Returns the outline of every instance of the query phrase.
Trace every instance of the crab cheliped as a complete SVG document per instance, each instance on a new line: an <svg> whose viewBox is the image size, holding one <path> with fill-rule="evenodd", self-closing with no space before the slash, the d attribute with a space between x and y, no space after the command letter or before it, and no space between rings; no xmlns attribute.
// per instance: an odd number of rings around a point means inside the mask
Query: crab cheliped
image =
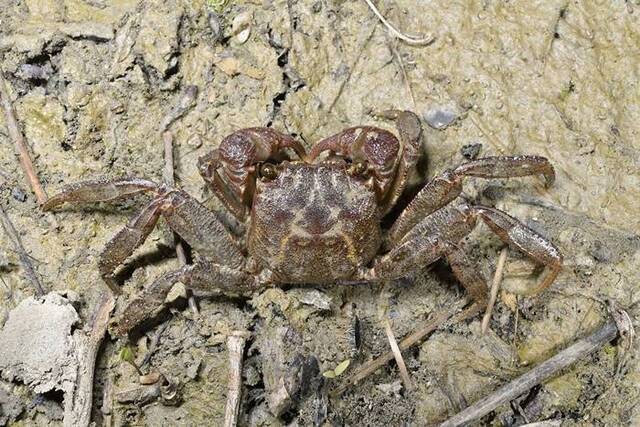
<svg viewBox="0 0 640 427"><path fill-rule="evenodd" d="M323 284L372 282L402 278L443 257L447 259L455 276L477 303L485 302L487 292L484 277L459 244L480 218L504 242L546 267L548 271L531 293L539 292L553 282L561 268L563 255L552 243L503 211L490 207L474 205L460 197L464 177L503 178L543 174L547 186L555 180L553 167L546 158L537 156L489 157L473 160L439 174L423 187L387 230L380 221L396 204L420 155L422 129L418 117L411 112L392 110L379 115L395 121L398 137L386 130L370 126L352 127L317 143L307 155L300 141L273 129L260 127L241 129L224 138L217 149L199 160L200 173L223 204L239 221L247 223L246 235L241 238L229 232L215 214L184 191L142 179L92 180L69 185L47 201L43 209L51 209L66 202L104 202L143 193L151 194L153 199L108 242L99 259L99 271L111 289L117 289L115 271L146 239L162 216L172 230L191 246L197 256L192 264L162 275L133 298L111 325L112 333L125 334L157 313L173 285L180 281L197 295L250 294L268 285L306 283Z"/></svg>

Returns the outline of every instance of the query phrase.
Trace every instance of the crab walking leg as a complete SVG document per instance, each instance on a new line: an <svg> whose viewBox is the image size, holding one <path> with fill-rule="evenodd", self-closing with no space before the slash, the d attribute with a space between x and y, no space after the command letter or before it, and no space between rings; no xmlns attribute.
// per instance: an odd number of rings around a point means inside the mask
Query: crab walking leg
<svg viewBox="0 0 640 427"><path fill-rule="evenodd" d="M549 270L543 281L535 288L527 292L530 294L538 293L552 284L562 268L563 257L558 248L549 241L504 212L494 208L479 206L474 206L471 210L477 215L486 223L499 238L511 247L524 253L539 263L546 266Z"/></svg>
<svg viewBox="0 0 640 427"><path fill-rule="evenodd" d="M113 181L99 180L76 183L67 187L60 193L52 197L45 205L45 209L50 209L66 202L90 202L109 201L130 196L141 191L148 191L155 194L155 198L135 217L109 241L100 257L99 266L101 274L111 288L115 289L113 274L116 268L130 256L145 240L156 224L160 215L164 217L172 230L182 237L186 242L202 256L214 262L235 268L242 266L244 262L244 256L232 237L211 211L183 191L160 186L148 181L133 179L124 179Z"/></svg>
<svg viewBox="0 0 640 427"><path fill-rule="evenodd" d="M174 284L180 282L193 291L196 295L205 296L224 294L249 295L258 287L253 277L241 271L224 266L207 262L199 259L195 264L185 266L177 270L169 272L156 279L153 283L137 294L125 308L123 312L110 323L110 332L114 335L124 335L145 321L155 317L163 307L167 295Z"/></svg>
<svg viewBox="0 0 640 427"><path fill-rule="evenodd" d="M416 196L394 224L389 233L389 244L392 245L401 241L407 232L423 218L444 206L460 195L462 191L462 182L465 177L498 178L505 178L518 177L541 174L545 177L545 182L547 186L551 185L555 179L554 169L546 158L538 156L516 156L510 157L487 157L463 164L454 169L445 171L430 181Z"/></svg>
<svg viewBox="0 0 640 427"><path fill-rule="evenodd" d="M107 242L98 260L98 268L103 279L114 293L120 293L120 289L115 279L115 271L146 239L156 225L161 212L161 206L164 200L162 199L155 199L146 206Z"/></svg>
<svg viewBox="0 0 640 427"><path fill-rule="evenodd" d="M446 252L446 257L450 265L455 276L468 292L475 302L480 304L482 307L486 306L487 298L487 289L486 280L481 273L479 266L469 259L464 250L460 248L456 248Z"/></svg>
<svg viewBox="0 0 640 427"><path fill-rule="evenodd" d="M377 261L371 269L365 271L360 278L364 280L378 280L399 278L405 276L411 271L430 263L443 256L449 260L455 275L478 302L486 300L486 287L484 278L478 275L478 268L469 261L459 247L459 242L474 229L478 217L482 219L504 242L547 267L550 271L540 284L529 293L537 293L547 287L554 281L562 266L562 256L557 248L550 242L514 218L499 210L480 206L470 206L461 201L456 204L443 207L425 218L409 231L399 244L394 247Z"/></svg>
<svg viewBox="0 0 640 427"><path fill-rule="evenodd" d="M175 191L167 194L161 213L171 229L175 232L193 249L202 257L212 262L234 268L239 268L244 265L245 258L241 250L229 232L213 213L203 205L183 191Z"/></svg>
<svg viewBox="0 0 640 427"><path fill-rule="evenodd" d="M42 209L46 211L61 205L66 202L95 202L110 201L131 196L143 192L154 192L159 189L158 185L150 181L140 179L132 178L130 179L121 179L113 181L102 179L86 181L71 184L63 188L61 192L51 197L43 204Z"/></svg>
<svg viewBox="0 0 640 427"><path fill-rule="evenodd" d="M455 249L461 239L471 232L475 224L475 218L466 216L465 204L447 206L433 213L425 218L410 231L401 242L391 248L389 252L378 259L371 270L365 272L365 279L370 280L395 279L403 277L416 269L421 268L434 262Z"/></svg>

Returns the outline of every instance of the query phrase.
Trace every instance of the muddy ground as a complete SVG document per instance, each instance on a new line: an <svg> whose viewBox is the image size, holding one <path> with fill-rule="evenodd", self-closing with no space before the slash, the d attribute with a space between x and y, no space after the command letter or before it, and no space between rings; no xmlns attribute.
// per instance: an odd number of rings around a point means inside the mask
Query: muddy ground
<svg viewBox="0 0 640 427"><path fill-rule="evenodd" d="M33 153L36 169L49 195L78 179L130 175L162 180L163 152L159 127L190 84L199 88L194 104L169 125L175 137L176 184L218 212L223 210L199 177L195 162L235 128L267 125L297 135L308 147L321 138L358 123L394 128L373 118L371 112L392 108L412 109L423 118L425 159L413 179L414 187L431 175L472 155L540 154L550 158L557 171L557 183L546 190L539 178L488 181L468 180L464 191L469 198L505 209L557 244L565 254L565 268L552 288L535 297L519 296L519 291L536 279L537 269L510 250L505 279L487 335L480 335L480 319L445 327L404 356L415 390L404 390L394 362L337 398L327 400L325 394L358 366L389 348L380 320L385 307L398 337L406 336L419 322L463 299L463 292L443 262L422 270L416 277L389 284L382 293L377 286L271 289L246 300L219 298L199 301L200 316L196 318L181 297L130 346L143 372L159 371L179 386L178 402L152 392L146 403L131 401L141 387L133 367L120 359L124 340L107 340L97 360L93 418L99 425L109 418L116 425L221 425L226 397L227 368L226 335L234 329L250 329L254 336L247 351L240 424L253 425L428 425L441 421L598 327L607 317L608 300L627 308L637 327L640 246L640 6L637 1L379 1L384 16L410 34L432 33L436 40L428 46L411 46L392 37L363 1L260 1L2 0L0 6L0 65L10 83L15 109ZM72 294L81 319L86 322L106 288L97 270L97 257L108 239L122 226L143 200L41 213L17 163L4 121L0 116L1 204L17 228L46 289ZM547 419L566 425L640 425L638 346L625 355L619 345L608 345L545 384L485 417L479 425L518 425ZM278 419L268 412L267 372L278 357L296 358L304 364L316 357L319 372L329 371L348 358L351 367L332 380L311 372L299 403ZM39 394L19 380L7 381L0 382L0 423L23 425L61 424L62 395L55 387ZM167 229L162 224L127 263L121 276L124 291L117 308L157 275L178 266ZM0 232L0 326L20 302L33 294L7 235ZM482 225L466 242L487 277L491 277L502 243ZM362 344L354 349L354 326L357 322ZM104 402L105 383L113 398Z"/></svg>

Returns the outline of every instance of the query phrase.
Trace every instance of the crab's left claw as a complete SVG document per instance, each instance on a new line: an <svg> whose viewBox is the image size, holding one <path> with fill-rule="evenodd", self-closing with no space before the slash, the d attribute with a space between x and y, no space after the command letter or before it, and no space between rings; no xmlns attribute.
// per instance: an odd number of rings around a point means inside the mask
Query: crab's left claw
<svg viewBox="0 0 640 427"><path fill-rule="evenodd" d="M306 151L300 142L289 136L270 128L257 127L241 129L225 137L220 144L219 148L199 159L199 170L204 180L209 184L216 195L232 214L241 221L245 218L253 196L254 182L256 175L256 165L267 160L278 161L288 157L284 152L287 148L292 150L300 160L306 160Z"/></svg>

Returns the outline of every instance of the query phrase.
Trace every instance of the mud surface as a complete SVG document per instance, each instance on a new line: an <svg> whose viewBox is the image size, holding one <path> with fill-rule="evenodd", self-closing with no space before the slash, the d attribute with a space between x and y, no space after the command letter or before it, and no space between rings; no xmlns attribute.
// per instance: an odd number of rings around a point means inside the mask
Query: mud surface
<svg viewBox="0 0 640 427"><path fill-rule="evenodd" d="M479 319L444 328L404 356L415 390L404 391L394 362L336 399L326 399L326 390L340 383L357 366L388 349L380 317L386 307L398 338L410 333L419 322L462 299L463 292L443 262L381 290L372 286L266 290L249 300L219 298L199 301L200 315L196 318L179 295L164 314L130 345L143 372L160 372L178 386L179 400L166 395L168 391L141 386L133 367L119 358L124 340L109 340L98 357L93 418L99 423L109 419L116 424L220 425L226 399L227 368L226 335L237 328L254 331L245 359L242 423L250 425L311 424L324 421L340 425L427 425L441 421L600 325L606 317L609 299L638 317L640 199L640 6L634 1L449 2L400 0L382 3L382 12L398 27L412 34L432 32L437 38L430 46L410 46L391 37L363 1L283 1L239 2L205 1L1 0L0 5L0 65L10 83L15 108L33 152L36 168L48 193L53 195L63 184L95 177L132 175L162 181L163 155L160 125L168 122L175 137L176 184L218 212L223 210L198 175L196 161L235 128L266 125L298 136L308 147L321 138L358 123L394 128L373 118L371 112L393 108L411 109L423 117L425 159L413 180L416 186L437 172L477 155L541 154L551 159L558 175L555 185L545 190L539 178L488 181L468 180L464 188L468 198L505 209L557 244L565 255L565 268L554 285L537 297L517 296L536 279L535 266L510 250L505 280L487 336L480 336ZM73 290L80 296L79 317L88 318L106 287L99 277L96 259L104 245L143 201L139 200L41 213L21 174L2 116L0 120L0 174L2 205L17 228L47 291ZM621 346L609 345L511 404L502 406L485 418L481 425L515 425L544 420L560 420L563 425L640 425L638 348L622 355ZM0 383L0 423L61 424L60 393L36 394L23 383ZM159 274L178 266L168 230L162 224L126 264L121 275L124 283L119 305ZM33 294L7 236L0 232L0 326L19 303ZM304 384L279 420L269 413L271 373L296 371ZM483 225L465 242L487 277L491 277L502 243ZM199 87L194 104L165 120L190 84ZM320 376L349 358L351 367L333 379Z"/></svg>

